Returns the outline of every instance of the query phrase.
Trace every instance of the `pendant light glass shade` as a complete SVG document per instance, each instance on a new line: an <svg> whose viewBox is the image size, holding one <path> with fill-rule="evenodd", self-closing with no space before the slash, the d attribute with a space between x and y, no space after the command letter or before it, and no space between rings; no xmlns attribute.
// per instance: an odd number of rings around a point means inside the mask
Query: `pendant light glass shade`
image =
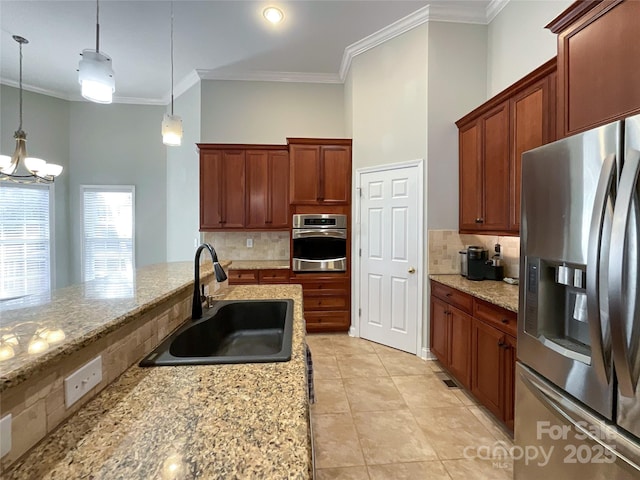
<svg viewBox="0 0 640 480"><path fill-rule="evenodd" d="M108 104L112 103L115 86L114 72L112 66L112 62L111 58L100 50L99 0L96 0L96 45L95 49L84 49L81 55L83 57L79 63L78 72L78 80L81 86L81 93L84 98L97 103Z"/></svg>
<svg viewBox="0 0 640 480"><path fill-rule="evenodd" d="M90 49L85 49L82 53L82 58L79 64L78 77L81 88L81 95L88 100L99 103L108 104L112 102L115 85L114 75L111 58L106 54Z"/></svg>
<svg viewBox="0 0 640 480"><path fill-rule="evenodd" d="M54 178L62 173L63 167L59 165L47 163L45 160L27 156L26 141L27 134L22 130L23 108L22 65L22 45L28 44L28 40L15 34L13 38L20 46L19 90L19 123L18 130L13 134L16 141L15 151L11 157L7 155L0 155L0 181L10 181L16 183L48 183L53 182Z"/></svg>
<svg viewBox="0 0 640 480"><path fill-rule="evenodd" d="M162 126L162 130L163 144L170 146L180 146L183 134L182 121L181 117L177 115L172 115L165 113L163 117Z"/></svg>

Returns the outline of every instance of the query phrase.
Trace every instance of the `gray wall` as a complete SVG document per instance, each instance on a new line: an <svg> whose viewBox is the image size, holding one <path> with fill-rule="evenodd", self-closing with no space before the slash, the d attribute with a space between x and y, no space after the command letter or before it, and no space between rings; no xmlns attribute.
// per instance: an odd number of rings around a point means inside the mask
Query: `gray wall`
<svg viewBox="0 0 640 480"><path fill-rule="evenodd" d="M201 82L202 105L201 128L201 141L205 143L248 143L285 144L287 137L331 137L340 138L345 136L343 84L312 84L302 83L206 80Z"/></svg>
<svg viewBox="0 0 640 480"><path fill-rule="evenodd" d="M71 263L69 245L69 207L68 200L69 178L69 134L70 130L69 121L70 104L66 101L43 95L25 91L23 95L23 129L27 134L27 151L30 156L38 157L64 166L63 172L54 183L54 270L54 287L60 288L68 285L71 280L70 267ZM19 90L10 86L0 85L0 130L1 134L0 147L2 154L12 155L15 149L15 142L13 135L19 124Z"/></svg>
<svg viewBox="0 0 640 480"><path fill-rule="evenodd" d="M487 41L486 27L481 25L430 22L429 27L428 60L428 144L426 227L430 229L458 229L459 205L459 189L458 130L454 122L485 101Z"/></svg>
<svg viewBox="0 0 640 480"><path fill-rule="evenodd" d="M74 252L80 252L80 185L135 185L135 221L136 267L166 261L167 227L166 174L166 153L161 136L161 121L166 108L159 106L124 105L119 104L103 105L85 102L72 102L70 109L70 124L71 140L69 174L70 208L72 220L72 246ZM80 281L80 255L73 255L73 282Z"/></svg>
<svg viewBox="0 0 640 480"><path fill-rule="evenodd" d="M200 140L200 121L201 105L200 82L174 100L174 112L183 118L183 139L180 147L167 147L167 262L192 260L195 250L194 242L198 242L200 237L199 230L199 158L196 145Z"/></svg>
<svg viewBox="0 0 640 480"><path fill-rule="evenodd" d="M488 80L487 97L490 98L518 80L557 54L557 36L544 27L567 7L572 4L574 0L511 0L488 26L488 43L487 70Z"/></svg>

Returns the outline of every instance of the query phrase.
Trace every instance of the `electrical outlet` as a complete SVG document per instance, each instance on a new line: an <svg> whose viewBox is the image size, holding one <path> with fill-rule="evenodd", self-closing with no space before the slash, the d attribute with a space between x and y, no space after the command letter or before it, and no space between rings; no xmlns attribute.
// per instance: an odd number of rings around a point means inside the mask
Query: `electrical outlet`
<svg viewBox="0 0 640 480"><path fill-rule="evenodd" d="M11 432L11 425L12 415L8 414L0 420L0 458L5 456L11 449L12 445Z"/></svg>
<svg viewBox="0 0 640 480"><path fill-rule="evenodd" d="M70 375L64 380L65 392L65 404L68 409L71 406L76 402L94 387L99 384L102 379L102 360L100 355Z"/></svg>
<svg viewBox="0 0 640 480"><path fill-rule="evenodd" d="M247 238L246 243L246 247L249 248L253 248L253 239L251 238Z"/></svg>

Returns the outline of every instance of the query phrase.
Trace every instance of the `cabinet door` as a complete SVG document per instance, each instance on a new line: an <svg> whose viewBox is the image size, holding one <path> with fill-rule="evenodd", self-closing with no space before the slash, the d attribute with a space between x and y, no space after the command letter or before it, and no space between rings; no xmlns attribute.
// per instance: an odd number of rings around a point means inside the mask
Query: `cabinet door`
<svg viewBox="0 0 640 480"><path fill-rule="evenodd" d="M245 224L245 150L230 150L223 152L223 158L220 188L222 192L222 206L221 210L222 214L221 223L223 228L244 228Z"/></svg>
<svg viewBox="0 0 640 480"><path fill-rule="evenodd" d="M480 224L482 230L499 231L507 231L509 220L509 103L504 102L486 114L482 117L483 127L483 180L484 206Z"/></svg>
<svg viewBox="0 0 640 480"><path fill-rule="evenodd" d="M269 153L269 183L268 226L271 228L285 229L290 226L291 218L289 203L289 179L290 169L288 152L284 151L274 151Z"/></svg>
<svg viewBox="0 0 640 480"><path fill-rule="evenodd" d="M503 346L506 335L498 330L474 318L472 322L472 370L471 391L487 408L499 418L503 415L503 382L501 382L501 368L503 364Z"/></svg>
<svg viewBox="0 0 640 480"><path fill-rule="evenodd" d="M483 182L482 177L481 126L480 122L475 122L460 129L459 136L459 196L460 200L459 209L459 227L461 231L477 230L482 217Z"/></svg>
<svg viewBox="0 0 640 480"><path fill-rule="evenodd" d="M255 150L257 151L248 150L246 153L246 205L247 203L246 227L251 228L266 228L268 219L269 185L269 155L267 151Z"/></svg>
<svg viewBox="0 0 640 480"><path fill-rule="evenodd" d="M200 154L200 230L208 230L221 228L222 210L222 192L220 185L222 174L222 162L223 155L222 151L207 151Z"/></svg>
<svg viewBox="0 0 640 480"><path fill-rule="evenodd" d="M449 351L448 359L449 369L455 378L462 383L465 387L469 388L471 383L471 333L472 317L466 314L454 307L449 306L449 318L450 322L448 347Z"/></svg>
<svg viewBox="0 0 640 480"><path fill-rule="evenodd" d="M502 418L509 429L514 430L514 415L515 393L515 370L517 355L517 351L516 347L517 343L516 338L508 335L505 338L503 357L504 361L504 402Z"/></svg>
<svg viewBox="0 0 640 480"><path fill-rule="evenodd" d="M549 126L550 114L548 110L549 100L549 80L548 76L515 96L510 100L511 120L511 136L512 140L510 166L510 200L509 229L516 232L520 230L521 182L521 157L524 152L549 142Z"/></svg>
<svg viewBox="0 0 640 480"><path fill-rule="evenodd" d="M326 204L349 204L351 192L351 148L342 146L322 146L320 151L321 155L321 163L319 183L319 202Z"/></svg>
<svg viewBox="0 0 640 480"><path fill-rule="evenodd" d="M558 38L558 57L559 101L558 118L559 136L564 137L640 112L640 50L638 40L638 20L640 16L640 2L634 0L618 1L601 3L561 31Z"/></svg>
<svg viewBox="0 0 640 480"><path fill-rule="evenodd" d="M290 145L290 202L292 204L317 204L320 196L319 188L320 168L320 147L311 145Z"/></svg>
<svg viewBox="0 0 640 480"><path fill-rule="evenodd" d="M446 368L448 365L448 341L449 337L448 332L448 324L449 308L447 304L432 296L431 299L431 316L430 345L431 351Z"/></svg>

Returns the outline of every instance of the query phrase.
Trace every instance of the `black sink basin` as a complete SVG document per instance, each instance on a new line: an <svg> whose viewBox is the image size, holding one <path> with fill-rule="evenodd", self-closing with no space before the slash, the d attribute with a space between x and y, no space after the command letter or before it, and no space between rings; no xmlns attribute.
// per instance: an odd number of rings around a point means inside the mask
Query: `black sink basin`
<svg viewBox="0 0 640 480"><path fill-rule="evenodd" d="M290 361L291 355L293 320L293 300L249 300L245 301L220 301L198 321L190 321L165 340L141 362L139 366L184 365L281 362Z"/></svg>

